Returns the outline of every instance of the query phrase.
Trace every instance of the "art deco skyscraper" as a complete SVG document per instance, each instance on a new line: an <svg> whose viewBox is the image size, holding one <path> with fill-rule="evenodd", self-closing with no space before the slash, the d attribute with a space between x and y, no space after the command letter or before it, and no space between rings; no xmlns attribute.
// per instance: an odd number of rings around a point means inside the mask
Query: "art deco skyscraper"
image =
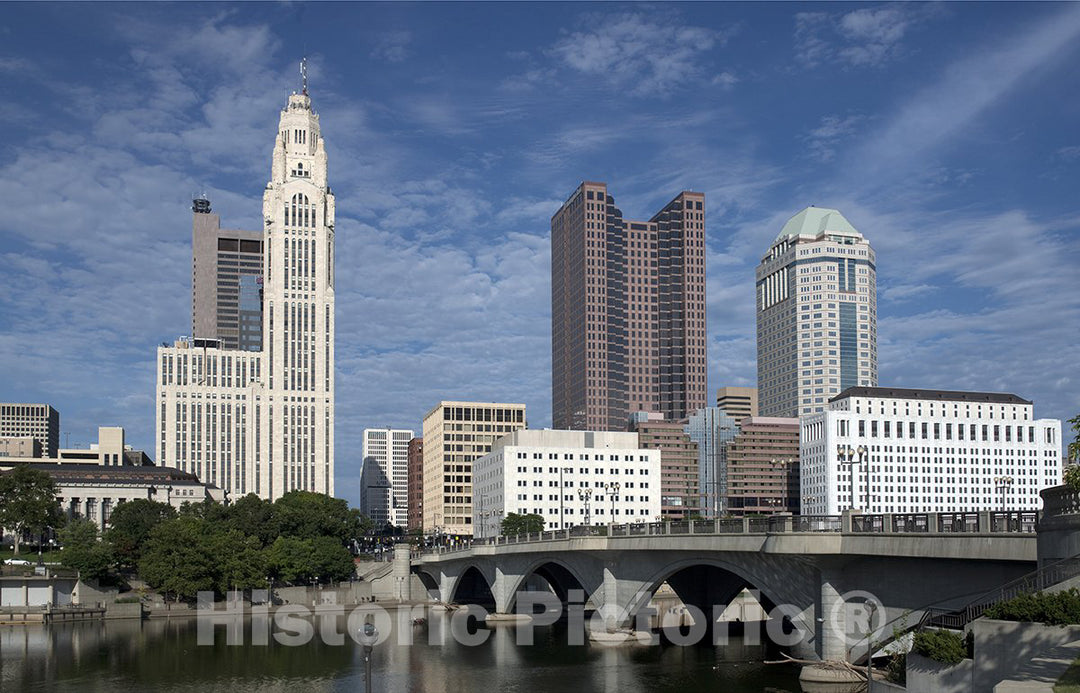
<svg viewBox="0 0 1080 693"><path fill-rule="evenodd" d="M552 380L553 424L555 428L588 430L625 430L632 411L661 412L667 420L681 420L706 404L705 247L704 194L683 191L647 222L625 221L604 183L583 182L552 218Z"/></svg>
<svg viewBox="0 0 1080 693"><path fill-rule="evenodd" d="M252 492L271 500L295 489L334 494L334 197L327 184L327 156L318 121L305 86L303 93L291 95L281 114L273 152L271 177L264 191L262 243L263 256L262 351L223 348L218 340L195 338L158 348L156 434L159 463L188 471L230 492L233 498Z"/></svg>
<svg viewBox="0 0 1080 693"><path fill-rule="evenodd" d="M877 386L876 259L868 240L835 209L809 207L796 214L785 225L756 270L759 415L769 417L795 417L824 410L828 400L850 386Z"/></svg>

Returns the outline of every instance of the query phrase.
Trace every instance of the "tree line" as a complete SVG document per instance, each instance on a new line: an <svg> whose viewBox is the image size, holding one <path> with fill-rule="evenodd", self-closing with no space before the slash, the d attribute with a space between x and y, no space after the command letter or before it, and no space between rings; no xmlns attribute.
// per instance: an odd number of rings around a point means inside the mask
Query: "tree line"
<svg viewBox="0 0 1080 693"><path fill-rule="evenodd" d="M178 510L167 504L144 499L122 502L113 509L103 534L95 522L85 519L66 520L57 503L55 484L46 473L20 466L0 476L0 526L6 527L15 535L16 551L22 534L58 530L61 564L80 571L81 577L113 582L134 575L173 599L192 598L200 591L211 590L221 594L229 590L266 587L271 580L276 584L298 585L346 580L354 574L354 560L349 547L372 527L372 523L344 500L306 491L293 491L271 502L250 494L226 506L212 501L196 504L186 503Z"/></svg>

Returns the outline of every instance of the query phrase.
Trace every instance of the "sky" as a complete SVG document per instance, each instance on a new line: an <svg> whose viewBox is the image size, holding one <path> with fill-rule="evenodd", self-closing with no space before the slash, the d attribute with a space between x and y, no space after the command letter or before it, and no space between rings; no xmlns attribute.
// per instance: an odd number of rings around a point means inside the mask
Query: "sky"
<svg viewBox="0 0 1080 693"><path fill-rule="evenodd" d="M879 385L1012 392L1035 402L1036 416L1067 419L1080 412L1080 186L1080 4L974 3L769 3L673 4L5 3L0 25L0 198L7 201L0 228L0 401L48 402L61 411L61 446L94 443L98 425L123 425L129 443L152 452L155 346L190 333L191 198L204 191L228 228L257 228L280 109L300 84L298 61L308 55L310 91L328 151L330 183L337 197L336 494L358 504L363 428L391 426L419 431L423 415L442 399L524 402L530 427L550 426L550 217L582 180L605 181L627 219L646 219L683 189L706 193L709 392L726 385L755 385L754 268L785 221L807 205L837 208L870 240L878 257Z"/></svg>

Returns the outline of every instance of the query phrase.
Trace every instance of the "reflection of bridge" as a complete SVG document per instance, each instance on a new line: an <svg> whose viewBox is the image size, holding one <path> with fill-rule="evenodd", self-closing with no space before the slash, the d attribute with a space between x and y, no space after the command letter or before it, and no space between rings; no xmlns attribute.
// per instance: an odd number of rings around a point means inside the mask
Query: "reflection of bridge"
<svg viewBox="0 0 1080 693"><path fill-rule="evenodd" d="M949 608L963 606L969 599L1033 570L1036 560L1035 512L982 512L909 515L786 516L580 528L515 537L497 537L453 550L442 549L413 559L413 566L433 598L445 602L468 602L483 594L499 614L515 612L518 594L530 579L543 578L565 604L580 589L609 626L631 626L635 615L647 606L655 590L666 581L686 604L710 614L726 605L745 587L759 590L765 608L781 607L788 628L800 631L801 643L793 648L800 656L842 660L854 656L849 647L861 638L866 622L857 623L867 592L885 607L886 621L910 612L913 625L927 607Z"/></svg>

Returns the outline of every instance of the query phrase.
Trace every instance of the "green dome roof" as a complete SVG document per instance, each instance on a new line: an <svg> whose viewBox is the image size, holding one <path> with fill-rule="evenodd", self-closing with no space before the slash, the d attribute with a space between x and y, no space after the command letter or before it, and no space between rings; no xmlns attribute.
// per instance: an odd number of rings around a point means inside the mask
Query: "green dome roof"
<svg viewBox="0 0 1080 693"><path fill-rule="evenodd" d="M838 210L820 207L808 207L796 214L786 223L774 242L778 242L787 237L803 235L816 236L826 231L843 235L862 236Z"/></svg>

